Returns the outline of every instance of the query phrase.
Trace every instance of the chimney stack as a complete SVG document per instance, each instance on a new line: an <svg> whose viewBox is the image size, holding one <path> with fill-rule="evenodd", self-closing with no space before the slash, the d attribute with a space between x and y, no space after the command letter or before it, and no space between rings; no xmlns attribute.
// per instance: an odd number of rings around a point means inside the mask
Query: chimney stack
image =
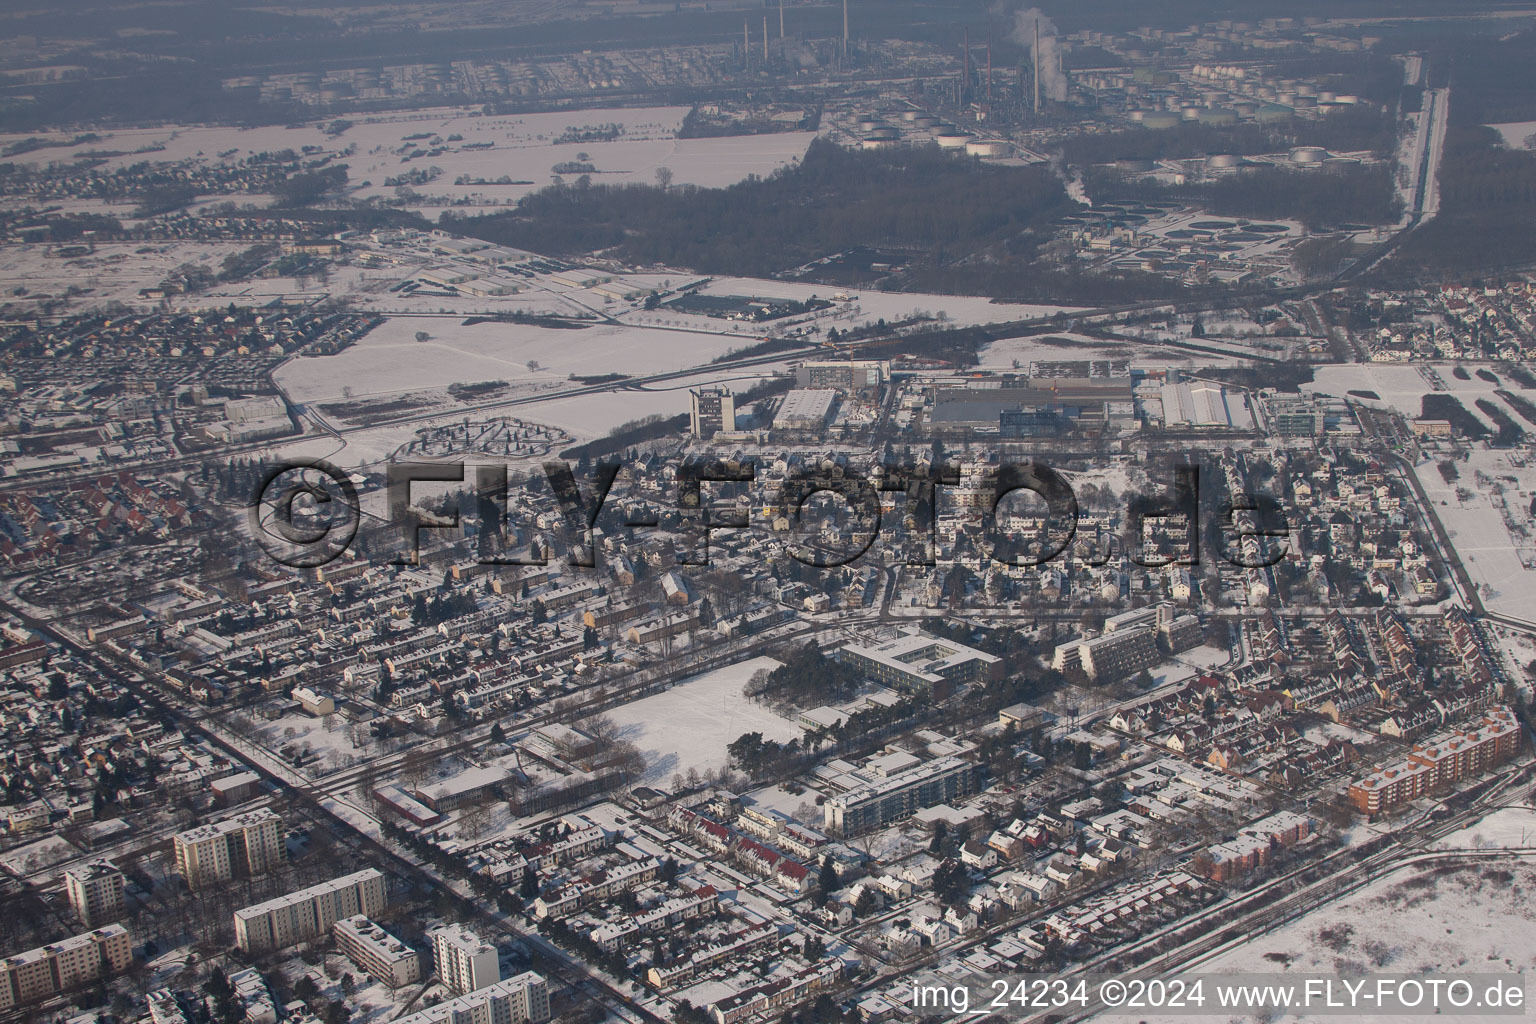
<svg viewBox="0 0 1536 1024"><path fill-rule="evenodd" d="M1039 115L1040 107L1039 76L1040 76L1039 25L1037 16L1034 21L1034 47L1032 53L1032 60L1034 75L1033 85L1034 89L1033 105L1035 114Z"/></svg>
<svg viewBox="0 0 1536 1024"><path fill-rule="evenodd" d="M970 54L968 28L964 30L963 41L961 92L960 100L963 105L971 90L971 83L969 66Z"/></svg>

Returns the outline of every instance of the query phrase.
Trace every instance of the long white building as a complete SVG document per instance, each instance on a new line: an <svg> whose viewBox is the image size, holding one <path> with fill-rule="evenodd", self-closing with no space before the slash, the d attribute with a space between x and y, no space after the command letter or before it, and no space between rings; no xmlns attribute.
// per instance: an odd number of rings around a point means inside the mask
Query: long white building
<svg viewBox="0 0 1536 1024"><path fill-rule="evenodd" d="M111 924L101 928L0 960L0 1011L38 1001L124 971L132 964L132 943L129 932L119 924Z"/></svg>
<svg viewBox="0 0 1536 1024"><path fill-rule="evenodd" d="M541 975L530 971L516 976L396 1020L393 1024L540 1024L550 1018L550 1003L547 983Z"/></svg>
<svg viewBox="0 0 1536 1024"><path fill-rule="evenodd" d="M382 912L388 902L384 877L378 870L370 868L235 911L234 918L237 948L249 953L278 949L324 936L340 921L359 915L374 916Z"/></svg>

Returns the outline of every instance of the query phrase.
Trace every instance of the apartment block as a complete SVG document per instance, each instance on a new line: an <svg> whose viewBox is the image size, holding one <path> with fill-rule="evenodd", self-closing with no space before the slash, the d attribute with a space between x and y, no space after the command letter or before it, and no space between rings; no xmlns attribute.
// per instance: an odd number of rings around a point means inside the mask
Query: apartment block
<svg viewBox="0 0 1536 1024"><path fill-rule="evenodd" d="M337 947L358 967L372 977L394 989L420 980L422 975L420 954L365 915L357 915L337 922L332 931Z"/></svg>
<svg viewBox="0 0 1536 1024"><path fill-rule="evenodd" d="M465 926L456 923L433 930L430 934L437 974L441 982L457 994L462 995L493 985L500 981L500 968L497 949Z"/></svg>
<svg viewBox="0 0 1536 1024"><path fill-rule="evenodd" d="M1415 746L1403 761L1382 769L1351 784L1347 794L1356 811L1371 816L1384 812L1464 778L1475 776L1515 756L1522 744L1519 722L1508 708L1496 706L1469 725L1440 733Z"/></svg>
<svg viewBox="0 0 1536 1024"><path fill-rule="evenodd" d="M398 1019L393 1024L540 1024L551 1017L547 982L541 975L530 971Z"/></svg>
<svg viewBox="0 0 1536 1024"><path fill-rule="evenodd" d="M111 924L84 934L0 960L0 1011L36 1002L124 971L132 964L132 942L128 931L119 924Z"/></svg>
<svg viewBox="0 0 1536 1024"><path fill-rule="evenodd" d="M382 912L388 901L384 877L378 870L370 868L235 911L234 918L237 948L249 953L278 949L324 936L340 921L360 915L372 917Z"/></svg>
<svg viewBox="0 0 1536 1024"><path fill-rule="evenodd" d="M1110 631L1091 639L1079 639L1057 646L1051 667L1064 673L1078 668L1090 679L1118 679L1127 677L1158 663L1162 659L1156 644L1156 634L1152 625L1140 624Z"/></svg>
<svg viewBox="0 0 1536 1024"><path fill-rule="evenodd" d="M826 829L842 835L852 835L908 817L916 811L974 792L977 766L973 763L956 757L942 757L900 771L831 797L824 805L824 820Z"/></svg>
<svg viewBox="0 0 1536 1024"><path fill-rule="evenodd" d="M177 834L174 839L177 869L191 889L199 889L231 878L264 873L279 865L284 853L279 816L268 807L232 816L222 821L202 826Z"/></svg>
<svg viewBox="0 0 1536 1024"><path fill-rule="evenodd" d="M95 928L122 919L125 910L124 891L124 875L108 860L98 860L82 867L72 868L65 872L66 891L71 905L82 923L88 928Z"/></svg>

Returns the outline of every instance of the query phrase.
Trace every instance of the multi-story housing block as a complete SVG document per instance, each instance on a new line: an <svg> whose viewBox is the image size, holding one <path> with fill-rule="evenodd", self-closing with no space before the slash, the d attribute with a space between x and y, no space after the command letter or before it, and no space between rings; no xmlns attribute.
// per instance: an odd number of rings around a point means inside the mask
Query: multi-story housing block
<svg viewBox="0 0 1536 1024"><path fill-rule="evenodd" d="M265 873L279 864L284 852L280 828L281 818L269 807L232 816L222 821L202 826L178 834L173 838L177 869L191 889L198 889L235 877Z"/></svg>
<svg viewBox="0 0 1536 1024"><path fill-rule="evenodd" d="M357 915L337 922L333 927L333 936L339 949L356 965L372 977L394 989L421 979L421 966L419 953L364 915Z"/></svg>
<svg viewBox="0 0 1536 1024"><path fill-rule="evenodd" d="M359 915L374 916L382 912L388 901L384 877L378 870L370 868L235 911L234 918L237 947L249 953L283 948L324 935L339 921Z"/></svg>
<svg viewBox="0 0 1536 1024"><path fill-rule="evenodd" d="M83 924L90 929L122 919L125 910L123 874L109 860L98 860L81 867L68 869L65 874L66 890L72 907Z"/></svg>
<svg viewBox="0 0 1536 1024"><path fill-rule="evenodd" d="M129 932L119 924L110 924L92 931L0 960L0 1011L36 1002L122 972L132 964L132 944Z"/></svg>
<svg viewBox="0 0 1536 1024"><path fill-rule="evenodd" d="M462 924L452 924L430 932L437 974L442 983L458 995L463 995L500 982L499 960L496 948Z"/></svg>

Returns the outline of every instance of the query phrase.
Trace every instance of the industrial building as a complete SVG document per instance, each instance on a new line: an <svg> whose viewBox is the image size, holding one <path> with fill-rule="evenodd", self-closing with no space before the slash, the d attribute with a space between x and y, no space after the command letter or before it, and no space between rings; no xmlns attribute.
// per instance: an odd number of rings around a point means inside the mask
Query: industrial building
<svg viewBox="0 0 1536 1024"><path fill-rule="evenodd" d="M831 419L838 392L828 389L797 389L786 393L773 422L773 429L781 431L821 431Z"/></svg>
<svg viewBox="0 0 1536 1024"><path fill-rule="evenodd" d="M433 945L434 959L439 980L456 994L463 995L497 983L501 979L497 949L462 924L456 923L432 930L430 935Z"/></svg>
<svg viewBox="0 0 1536 1024"><path fill-rule="evenodd" d="M1254 430L1254 418L1245 396L1240 392L1230 391L1219 384L1203 381L1172 380L1160 389L1164 424L1170 428L1196 428Z"/></svg>
<svg viewBox="0 0 1536 1024"><path fill-rule="evenodd" d="M88 928L94 928L120 920L125 915L124 876L109 860L103 859L78 867L68 869L65 873L66 891L71 905L81 922Z"/></svg>
<svg viewBox="0 0 1536 1024"><path fill-rule="evenodd" d="M132 964L132 943L129 932L119 924L111 924L98 929L0 960L0 1011L36 1002L122 972Z"/></svg>
<svg viewBox="0 0 1536 1024"><path fill-rule="evenodd" d="M540 974L530 971L398 1019L393 1024L540 1024L551 1017L547 982Z"/></svg>
<svg viewBox="0 0 1536 1024"><path fill-rule="evenodd" d="M233 816L222 821L198 827L175 835L173 839L177 869L190 889L194 890L232 878L264 873L278 864L283 855L279 816L268 807Z"/></svg>
<svg viewBox="0 0 1536 1024"><path fill-rule="evenodd" d="M384 877L378 870L370 868L235 911L234 918L237 947L248 954L283 948L326 935L338 921L361 915L372 917L382 912L388 901Z"/></svg>
<svg viewBox="0 0 1536 1024"><path fill-rule="evenodd" d="M886 360L822 360L801 363L796 372L797 386L802 389L830 389L843 392L866 393L876 391L890 378L890 363Z"/></svg>
<svg viewBox="0 0 1536 1024"><path fill-rule="evenodd" d="M933 637L914 628L908 628L896 639L877 644L848 644L839 650L838 657L877 681L907 693L915 693L934 700L945 700L959 685L995 675L1002 667L1001 659L958 643Z"/></svg>
<svg viewBox="0 0 1536 1024"><path fill-rule="evenodd" d="M702 439L712 438L718 431L735 431L735 414L734 397L728 389L722 386L705 386L690 390L690 430L694 437Z"/></svg>
<svg viewBox="0 0 1536 1024"><path fill-rule="evenodd" d="M1116 364L1111 372L1097 373L1085 365L1083 377L1047 372L1028 377L1010 374L938 385L933 388L928 423L933 430L994 432L1019 437L1127 426L1135 421L1132 377L1124 364Z"/></svg>
<svg viewBox="0 0 1536 1024"><path fill-rule="evenodd" d="M357 915L336 922L333 928L333 936L338 948L361 970L392 988L396 988L420 980L422 974L420 954L364 915Z"/></svg>

